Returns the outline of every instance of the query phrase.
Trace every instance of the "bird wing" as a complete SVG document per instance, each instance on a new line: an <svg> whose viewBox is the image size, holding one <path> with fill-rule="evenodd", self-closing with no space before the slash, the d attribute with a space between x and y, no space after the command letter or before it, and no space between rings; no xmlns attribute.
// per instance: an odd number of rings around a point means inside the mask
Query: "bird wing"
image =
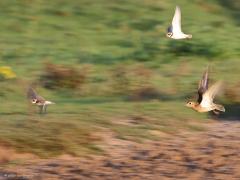
<svg viewBox="0 0 240 180"><path fill-rule="evenodd" d="M45 102L45 99L41 96L37 95L37 101L41 102Z"/></svg>
<svg viewBox="0 0 240 180"><path fill-rule="evenodd" d="M172 22L172 29L174 34L177 34L182 32L181 27L181 11L179 6L176 6L175 12Z"/></svg>
<svg viewBox="0 0 240 180"><path fill-rule="evenodd" d="M207 91L208 87L209 79L208 75L209 73L209 67L207 67L207 69L203 74L202 78L199 82L198 89L198 100L197 100L199 104L201 103L203 94Z"/></svg>
<svg viewBox="0 0 240 180"><path fill-rule="evenodd" d="M27 98L32 100L33 99L37 99L39 101L44 101L46 100L42 97L38 95L34 89L30 87L27 92Z"/></svg>
<svg viewBox="0 0 240 180"><path fill-rule="evenodd" d="M34 88L29 87L27 93L27 98L30 99L36 99L37 95L37 93L32 89Z"/></svg>
<svg viewBox="0 0 240 180"><path fill-rule="evenodd" d="M173 30L172 25L168 27L167 31L168 33L172 33Z"/></svg>
<svg viewBox="0 0 240 180"><path fill-rule="evenodd" d="M200 106L205 107L210 107L212 105L214 97L221 91L223 85L222 81L219 81L213 85L203 94L201 104L200 102Z"/></svg>

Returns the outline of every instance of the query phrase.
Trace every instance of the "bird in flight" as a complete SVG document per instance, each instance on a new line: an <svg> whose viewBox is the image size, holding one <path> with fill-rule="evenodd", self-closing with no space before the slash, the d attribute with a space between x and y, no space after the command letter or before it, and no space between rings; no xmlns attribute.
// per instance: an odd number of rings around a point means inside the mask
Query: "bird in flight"
<svg viewBox="0 0 240 180"><path fill-rule="evenodd" d="M166 36L173 39L181 39L192 38L192 35L190 34L184 34L181 29L181 11L179 6L176 6L175 13L172 21L172 25L171 25L168 27Z"/></svg>
<svg viewBox="0 0 240 180"><path fill-rule="evenodd" d="M187 102L186 106L191 108L197 111L202 113L203 112L213 111L215 114L219 114L220 111L225 112L225 109L223 105L213 103L214 97L219 93L222 88L222 82L220 81L217 82L209 88L208 89L209 77L208 79L209 73L208 67L207 69L204 73L202 78L199 83L198 90L198 98L197 102L191 102L193 101Z"/></svg>
<svg viewBox="0 0 240 180"><path fill-rule="evenodd" d="M30 86L27 92L27 98L32 102L30 103L35 104L39 106L40 110L40 114L45 114L46 112L47 106L52 104L56 104L53 102L45 100L42 96L38 95L35 90L31 87Z"/></svg>

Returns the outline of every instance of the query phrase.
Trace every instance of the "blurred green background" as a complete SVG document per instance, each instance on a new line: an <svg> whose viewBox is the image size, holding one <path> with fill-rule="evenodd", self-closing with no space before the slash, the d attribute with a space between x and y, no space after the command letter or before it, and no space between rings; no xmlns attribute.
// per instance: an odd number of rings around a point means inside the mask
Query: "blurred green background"
<svg viewBox="0 0 240 180"><path fill-rule="evenodd" d="M153 132L160 131L168 133L175 133L181 129L202 130L201 123L207 122L208 115L197 113L183 106L187 100L195 98L197 85L204 69L209 65L211 82L222 79L226 82L225 94L216 101L223 103L227 111L223 117L227 119L239 118L240 89L239 70L240 64L239 60L240 50L239 42L240 34L240 1L232 0L211 0L207 1L195 0L86 0L0 0L0 88L1 107L0 112L0 143L16 148L19 152L30 152L45 157L66 153L74 155L83 155L87 153L101 153L102 149L98 145L101 141L101 137L96 132L113 131L117 137L141 142L145 139L159 139ZM167 28L171 23L176 4L180 6L182 11L182 28L185 33L194 35L191 40L176 41L166 38L165 34ZM38 114L37 108L31 106L26 99L26 88L33 83L37 91L45 98L57 103L48 108L48 114L43 116Z"/></svg>

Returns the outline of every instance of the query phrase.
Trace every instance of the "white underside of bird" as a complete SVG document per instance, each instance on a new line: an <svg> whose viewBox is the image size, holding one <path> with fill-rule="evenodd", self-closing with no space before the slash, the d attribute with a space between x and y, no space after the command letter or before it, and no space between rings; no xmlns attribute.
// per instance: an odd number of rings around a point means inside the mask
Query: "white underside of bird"
<svg viewBox="0 0 240 180"><path fill-rule="evenodd" d="M34 103L33 101L33 104L36 104L40 106L47 105L55 104L55 103L50 101L47 101L43 102L38 102L40 103L36 102Z"/></svg>
<svg viewBox="0 0 240 180"><path fill-rule="evenodd" d="M171 38L174 39L185 39L190 38L193 36L185 34L181 32L175 32L172 36Z"/></svg>
<svg viewBox="0 0 240 180"><path fill-rule="evenodd" d="M180 7L176 6L176 8L174 16L172 22L172 24L168 29L167 37L174 39L181 39L192 38L192 35L183 33L181 27L181 12Z"/></svg>
<svg viewBox="0 0 240 180"><path fill-rule="evenodd" d="M46 113L47 109L48 104L49 105L56 104L53 102L49 101L46 101L42 102L34 102L36 103L32 102L32 103L38 105L38 106L40 109L40 113Z"/></svg>

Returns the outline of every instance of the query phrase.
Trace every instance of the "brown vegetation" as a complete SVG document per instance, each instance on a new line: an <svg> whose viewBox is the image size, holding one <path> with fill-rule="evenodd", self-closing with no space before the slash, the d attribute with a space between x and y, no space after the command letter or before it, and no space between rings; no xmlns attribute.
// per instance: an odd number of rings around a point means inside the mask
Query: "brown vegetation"
<svg viewBox="0 0 240 180"><path fill-rule="evenodd" d="M45 64L44 73L41 75L40 80L42 84L45 88L53 89L60 88L64 88L77 89L81 87L84 83L86 79L86 75L83 69L82 72L76 68L71 66L56 65L51 63L47 63Z"/></svg>
<svg viewBox="0 0 240 180"><path fill-rule="evenodd" d="M240 90L240 82L237 83L233 85L232 86L228 85L225 90L225 95L226 99L232 103L240 103L240 92L239 94Z"/></svg>
<svg viewBox="0 0 240 180"><path fill-rule="evenodd" d="M173 136L164 134L159 134L160 141L146 141L142 144L121 139L116 139L114 134L110 132L104 132L102 135L104 142L101 146L105 151L103 156L92 156L79 158L75 157L67 156L46 160L33 160L17 166L3 169L3 171L20 178L29 179L44 179L48 180L59 179L147 179L151 180L158 179L189 179L193 180L198 179L239 179L240 175L239 166L239 160L240 156L239 152L239 124L232 122L213 122L208 125L208 131L196 133L186 132Z"/></svg>
<svg viewBox="0 0 240 180"><path fill-rule="evenodd" d="M157 88L151 83L153 78L153 71L145 66L141 64L140 65L133 67L127 67L123 65L120 65L116 67L112 70L112 74L111 79L112 77L112 84L113 92L118 94L127 95L129 100L145 100L150 99L159 98L160 94Z"/></svg>

